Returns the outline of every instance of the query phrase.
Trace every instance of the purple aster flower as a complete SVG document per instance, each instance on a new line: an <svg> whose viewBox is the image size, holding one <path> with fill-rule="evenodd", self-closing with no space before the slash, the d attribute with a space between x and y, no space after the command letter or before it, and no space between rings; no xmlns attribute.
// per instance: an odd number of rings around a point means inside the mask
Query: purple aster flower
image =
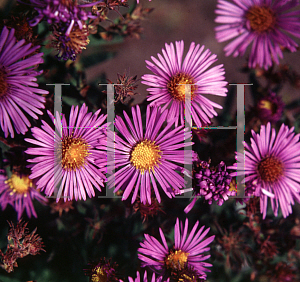
<svg viewBox="0 0 300 282"><path fill-rule="evenodd" d="M300 17L300 13L299 9L295 11L288 11L299 6L299 0L234 0L234 4L230 2L222 0L218 0L217 10L215 11L217 15L215 22L223 24L215 28L216 34L216 39L221 42L233 39L224 49L226 56L233 54L234 58L239 55L243 56L248 46L252 44L248 65L251 69L257 66L267 69L275 63L279 64L278 57L283 58L281 47L285 47L292 52L296 51L298 46L296 42L290 38L289 34L300 38L300 28L299 23Z"/></svg>
<svg viewBox="0 0 300 282"><path fill-rule="evenodd" d="M108 183L110 188L115 187L114 193L120 189L124 191L123 196L123 200L127 199L133 190L132 204L135 200L140 189L140 200L143 204L147 203L151 204L151 186L152 184L157 200L161 201L157 183L158 183L169 198L176 196L174 192L179 192L184 185L184 178L179 172L181 168L180 165L187 163L192 163L192 152L190 152L190 157L185 157L183 148L192 144L191 142L184 142L186 139L191 138L191 133L181 125L173 129L174 120L163 127L165 121L168 114L167 110L163 112L160 108L148 106L146 112L146 127L143 126L140 108L138 106L130 108L132 109L133 124L128 115L124 111L125 123L120 116L116 116L115 122L115 126L119 133L109 139L115 138L115 144L112 140L109 145L110 150L114 151L114 160L106 162L109 170L120 168L115 173L108 178ZM104 165L104 162L98 160L99 165Z"/></svg>
<svg viewBox="0 0 300 282"><path fill-rule="evenodd" d="M212 55L208 49L203 52L205 46L196 45L193 41L182 64L184 45L184 41L175 41L176 52L173 43L165 45L165 49L162 49L163 56L158 54L159 60L154 57L151 57L154 63L146 60L147 68L155 74L146 74L142 76L142 83L151 86L148 90L149 92L148 101L152 101L150 105L164 105L163 110L170 106L168 118L171 121L175 116L178 120L179 116L183 125L185 115L191 115L195 124L200 127L204 124L210 124L210 119L217 115L213 107L222 109L222 107L203 96L203 94L222 96L226 96L227 90L225 87L227 83L224 79L224 70L223 65L218 65L208 69L213 63L217 61L216 55ZM191 108L185 109L185 102L186 84L191 84L190 88Z"/></svg>
<svg viewBox="0 0 300 282"><path fill-rule="evenodd" d="M32 134L35 139L24 138L27 141L37 146L26 150L26 154L38 156L27 161L34 163L31 168L32 172L30 179L39 178L37 182L37 187L45 191L46 196L50 196L54 193L54 189L58 186L57 203L62 194L65 201L75 199L75 200L82 199L86 200L86 192L89 197L95 196L93 185L100 191L103 184L105 167L100 167L95 164L95 159L106 159L106 155L94 147L99 144L106 145L105 123L106 116L102 115L99 116L100 110L93 114L87 113L88 109L84 103L81 108L72 106L69 119L69 127L64 114L61 119L57 111L56 118L48 111L49 116L54 121L56 131L43 120L41 128L32 128Z"/></svg>
<svg viewBox="0 0 300 282"><path fill-rule="evenodd" d="M254 195L260 197L260 209L264 219L266 217L267 209L267 202L269 197L271 201L271 207L276 217L278 214L279 203L284 217L292 213L292 207L295 198L300 203L300 178L299 174L300 160L300 147L299 138L300 134L295 135L293 128L289 129L288 126L282 125L277 135L274 127L271 131L271 125L269 122L266 126L261 126L260 135L252 131L251 146L245 143L246 150L245 153L245 165L244 162L244 155L238 152L236 157L238 162L231 167L227 167L238 171L230 174L233 176L245 174L244 182L248 185L255 187Z"/></svg>
<svg viewBox="0 0 300 282"><path fill-rule="evenodd" d="M143 278L141 278L142 276L138 270L137 272L137 276L134 280L132 277L128 277L128 282L148 282L147 273L147 271L144 272L144 274ZM152 276L151 280L148 281L155 282L160 282L165 281L169 282L170 280L169 278L165 280L164 280L162 276L157 277L156 279L155 274L154 272L152 275ZM118 280L121 282L123 282L123 280Z"/></svg>
<svg viewBox="0 0 300 282"><path fill-rule="evenodd" d="M38 64L43 63L42 53L32 55L40 46L31 47L30 43L24 45L25 40L17 41L14 35L15 29L8 30L6 26L3 27L0 38L0 119L1 127L4 132L6 139L9 134L14 138L14 128L17 133L25 134L31 125L29 121L22 111L24 111L35 119L39 119L36 114L42 114L41 108L44 108L45 98L36 94L48 94L48 91L36 88L39 85L33 81L37 81L36 76L41 74L43 72L35 70Z"/></svg>
<svg viewBox="0 0 300 282"><path fill-rule="evenodd" d="M18 220L20 219L25 209L28 217L31 218L31 216L37 217L32 201L35 199L41 203L45 205L47 203L47 199L39 193L34 182L26 175L20 175L14 172L8 180L6 176L3 169L0 174L0 204L3 211L9 203L15 210L17 212Z"/></svg>
<svg viewBox="0 0 300 282"><path fill-rule="evenodd" d="M89 18L94 18L91 12L85 10L84 8L93 6L104 1L104 0L94 2L90 3L79 4L77 3L82 1L72 0L30 0L30 5L36 10L38 14L34 19L30 21L30 25L34 26L41 22L42 20L46 20L49 24L57 24L62 22L67 24L68 26L66 34L70 33L75 23L78 25L80 29L83 27L82 22L87 20ZM22 2L21 0L18 1Z"/></svg>
<svg viewBox="0 0 300 282"><path fill-rule="evenodd" d="M178 218L175 225L174 240L175 243L173 247L168 247L165 237L161 229L159 228L160 235L163 243L162 244L155 238L145 233L145 240L140 245L138 257L142 262L143 267L148 266L153 268L162 274L182 271L184 269L192 267L197 273L199 279L205 279L206 276L205 271L210 271L205 267L211 267L212 265L203 261L207 260L211 255L204 256L202 253L211 250L207 246L213 241L215 236L211 236L203 241L202 241L209 231L210 227L203 232L205 226L203 226L196 232L199 223L198 220L187 238L188 224L188 219L186 219L184 228Z"/></svg>
<svg viewBox="0 0 300 282"><path fill-rule="evenodd" d="M89 34L87 25L83 21L81 30L78 25L74 25L72 29L67 36L66 31L67 27L64 23L60 24L56 24L52 26L53 33L52 36L52 41L51 46L58 50L58 54L55 56L59 59L67 60L70 59L75 61L77 55L81 53L84 48L85 50L90 41L88 37Z"/></svg>
<svg viewBox="0 0 300 282"><path fill-rule="evenodd" d="M194 197L191 203L183 210L187 213L192 209L199 196L203 196L208 203L212 204L213 200L217 202L217 204L221 206L224 202L224 201L228 200L229 196L233 196L237 193L233 190L230 190L230 184L232 178L226 170L226 166L223 161L214 169L210 169L210 164L204 161L200 161L197 165L197 173L195 173L195 178L196 182L193 189L194 193Z"/></svg>
<svg viewBox="0 0 300 282"><path fill-rule="evenodd" d="M257 105L258 116L262 121L274 123L280 120L281 117L285 106L280 96L277 96L276 93L271 92L268 96L261 98Z"/></svg>

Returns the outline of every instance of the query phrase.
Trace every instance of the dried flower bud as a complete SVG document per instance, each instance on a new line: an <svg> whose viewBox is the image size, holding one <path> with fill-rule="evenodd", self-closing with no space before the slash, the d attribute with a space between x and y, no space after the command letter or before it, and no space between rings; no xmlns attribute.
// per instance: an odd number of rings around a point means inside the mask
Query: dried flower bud
<svg viewBox="0 0 300 282"><path fill-rule="evenodd" d="M5 254L4 255L0 249L0 258L2 262L0 262L0 266L9 273L13 271L14 267L18 266L16 261L18 258L22 258L28 255L35 255L42 251L46 251L42 248L44 247L41 237L36 233L35 235L36 229L29 234L28 228L25 227L29 224L20 220L15 227L12 222L9 222L10 229L7 235L7 239L9 243Z"/></svg>

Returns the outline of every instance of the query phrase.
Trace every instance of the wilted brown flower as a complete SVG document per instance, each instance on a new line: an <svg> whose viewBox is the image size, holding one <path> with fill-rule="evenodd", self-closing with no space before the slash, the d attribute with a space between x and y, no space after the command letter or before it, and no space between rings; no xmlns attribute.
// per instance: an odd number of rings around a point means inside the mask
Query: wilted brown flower
<svg viewBox="0 0 300 282"><path fill-rule="evenodd" d="M119 12L119 8L122 7L128 7L128 1L126 0L104 0L103 2L99 3L98 3L92 7L92 12L93 14L98 16L98 19L100 19L100 21L106 20L107 19L106 15L107 15L108 10L112 10L117 12L118 14Z"/></svg>
<svg viewBox="0 0 300 282"><path fill-rule="evenodd" d="M157 212L165 212L161 209L162 205L157 201L157 199L154 194L151 194L151 204L144 204L141 202L139 197L137 197L137 198L133 205L133 209L134 213L138 212L139 211L144 223L147 219L148 220L149 215L151 217L153 217L159 213Z"/></svg>
<svg viewBox="0 0 300 282"><path fill-rule="evenodd" d="M260 254L268 258L272 258L273 257L278 253L276 244L275 243L275 242L270 241L270 236L268 236L268 238L261 243L260 248Z"/></svg>
<svg viewBox="0 0 300 282"><path fill-rule="evenodd" d="M133 91L139 86L135 84L140 80L136 78L138 77L136 76L129 76L129 72L125 71L123 75L122 75L118 73L117 76L117 82L115 86L114 85L115 93L115 102L121 101L119 102L124 103L126 98L135 95L136 95L140 94ZM111 80L107 79L110 84L114 84ZM103 91L103 93L108 93L105 91Z"/></svg>
<svg viewBox="0 0 300 282"><path fill-rule="evenodd" d="M59 216L60 218L63 212L69 213L68 212L73 209L74 209L73 205L72 207L73 201L68 201L64 202L61 198L58 202L54 201L54 202L50 204L51 209L51 213L59 212Z"/></svg>
<svg viewBox="0 0 300 282"><path fill-rule="evenodd" d="M15 227L12 222L9 222L10 229L7 235L8 244L5 254L0 250L0 258L2 262L0 262L0 266L9 273L13 271L14 267L18 266L16 261L18 258L22 258L28 255L35 255L42 251L46 251L42 248L44 247L41 237L36 233L35 235L36 229L29 234L28 228L26 227L28 223L26 223L20 220Z"/></svg>
<svg viewBox="0 0 300 282"><path fill-rule="evenodd" d="M142 32L143 32L143 28L141 26L141 20L144 20L147 15L151 13L154 9L152 8L144 8L144 9L140 6L139 6L135 8L135 10L131 13L132 14L128 13L123 17L122 15L117 21L117 22L111 25L107 28L105 32L100 32L101 37L104 39L109 41L112 40L115 35L128 36L133 37L139 39Z"/></svg>
<svg viewBox="0 0 300 282"><path fill-rule="evenodd" d="M216 227L217 227L222 235L222 238L217 238L218 241L221 245L225 252L226 258L226 267L231 268L235 268L236 270L240 269L247 259L247 254L250 253L251 249L250 248L245 241L245 239L242 235L240 231L241 230L233 231L230 225L230 230L229 232L226 230L220 227L220 226L216 221L215 223Z"/></svg>

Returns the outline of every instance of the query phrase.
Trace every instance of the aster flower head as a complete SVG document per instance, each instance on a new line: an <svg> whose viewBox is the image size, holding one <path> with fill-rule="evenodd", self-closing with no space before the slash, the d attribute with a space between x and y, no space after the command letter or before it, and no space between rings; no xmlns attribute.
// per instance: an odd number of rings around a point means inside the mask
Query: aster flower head
<svg viewBox="0 0 300 282"><path fill-rule="evenodd" d="M101 258L98 263L90 263L90 268L85 270L85 276L89 276L90 280L88 281L93 282L109 282L118 281L118 280L115 275L117 264L111 262L111 259L108 260L104 258Z"/></svg>
<svg viewBox="0 0 300 282"><path fill-rule="evenodd" d="M139 271L137 271L137 276L134 280L132 277L128 277L128 282L148 282L147 271L145 271L143 276L141 275ZM165 280L164 280L162 276L158 276L156 279L155 273L153 273L150 281L153 282L160 282L164 281L169 282L170 280L169 278ZM121 282L123 282L123 280L118 280Z"/></svg>
<svg viewBox="0 0 300 282"><path fill-rule="evenodd" d="M244 182L256 189L253 194L260 197L260 210L264 218L266 217L268 200L270 198L272 209L276 217L278 214L279 204L284 218L292 213L292 206L295 200L300 203L300 179L299 175L300 159L300 145L299 138L300 134L295 135L294 128L289 129L288 126L282 125L277 135L275 129L271 129L271 124L269 123L265 126L261 126L259 135L252 131L251 145L245 144L245 160L243 154L237 152L237 162L233 167L227 167L238 171L230 174L233 176L245 174Z"/></svg>
<svg viewBox="0 0 300 282"><path fill-rule="evenodd" d="M7 178L3 170L0 174L0 205L3 211L6 208L8 204L14 208L17 213L18 220L20 219L25 209L29 219L32 215L37 218L37 215L33 204L33 200L37 200L44 205L47 203L47 199L37 190L34 182L30 178L29 180L29 175L21 175L17 173L12 173L11 177L7 179Z"/></svg>
<svg viewBox="0 0 300 282"><path fill-rule="evenodd" d="M103 184L105 167L100 167L94 164L95 159L106 159L106 155L94 147L99 144L106 145L106 124L103 124L107 116L100 115L100 110L93 114L88 112L87 106L84 103L81 108L72 106L69 118L69 125L67 125L65 114L60 117L57 111L55 118L49 111L47 112L55 125L55 130L43 120L41 128L36 127L31 129L34 139L26 138L25 141L35 145L36 147L28 148L26 153L36 157L27 161L33 163L31 168L32 172L30 178L34 179L38 178L37 183L37 187L45 191L46 196L51 196L54 192L58 186L57 199L57 203L63 194L64 201L75 199L76 200L86 199L86 192L89 197L95 196L93 185L100 191Z"/></svg>
<svg viewBox="0 0 300 282"><path fill-rule="evenodd" d="M209 163L204 161L199 161L196 165L197 172L195 174L195 178L194 193L194 197L191 203L184 209L187 214L192 208L197 200L197 197L202 196L210 204L212 204L213 200L217 202L217 204L221 206L224 202L224 201L228 200L229 196L234 196L236 193L236 191L230 190L230 185L232 177L229 174L226 169L226 165L223 161L218 164L216 168L212 169Z"/></svg>
<svg viewBox="0 0 300 282"><path fill-rule="evenodd" d="M227 90L225 87L227 83L224 79L224 70L223 65L218 65L208 69L213 63L217 61L216 55L211 55L210 49L204 50L204 46L196 45L193 41L182 64L184 45L184 41L176 41L175 48L173 43L165 45L165 49L162 49L163 57L158 53L158 59L151 57L154 63L146 60L147 68L155 74L146 74L142 76L142 83L151 87L147 89L149 93L147 100L152 101L149 105L163 105L163 110L170 106L168 118L170 121L175 117L180 120L183 125L185 115L191 115L193 120L197 127L201 127L204 124L211 124L210 119L217 115L214 108L222 109L222 107L203 96L203 94L222 96L226 96ZM185 109L186 99L185 94L190 97L191 105ZM185 85L190 85L190 88Z"/></svg>
<svg viewBox="0 0 300 282"><path fill-rule="evenodd" d="M15 29L8 30L6 26L3 27L0 37L0 123L6 139L9 134L14 138L14 130L18 133L25 134L31 125L24 112L31 116L34 120L39 118L36 114L42 115L42 111L40 109L44 108L45 98L40 96L40 94L48 94L48 91L37 88L38 84L34 82L37 80L36 76L41 74L41 71L35 71L37 65L43 62L42 53L32 55L40 46L31 47L31 44L24 44L25 40L17 41L14 35Z"/></svg>
<svg viewBox="0 0 300 282"><path fill-rule="evenodd" d="M75 23L78 25L80 29L83 27L82 22L85 21L89 18L93 18L92 13L85 10L86 7L90 7L96 4L104 1L104 0L88 3L80 4L81 1L73 0L30 0L29 6L30 5L37 11L37 16L30 21L31 26L35 26L43 20L45 20L50 24L56 24L63 23L67 24L66 34L68 35L71 31Z"/></svg>
<svg viewBox="0 0 300 282"><path fill-rule="evenodd" d="M276 95L273 91L268 96L261 98L257 105L258 116L262 121L274 123L280 120L281 117L284 109L284 104L280 96Z"/></svg>
<svg viewBox="0 0 300 282"><path fill-rule="evenodd" d="M233 54L234 57L244 55L248 46L252 45L248 65L251 69L257 66L267 69L275 63L279 65L279 58L283 58L282 50L282 46L292 52L295 52L298 45L289 35L300 37L299 21L300 17L299 4L299 0L242 0L231 2L223 0L218 0L216 12L217 16L215 22L222 24L216 28L216 39L220 42L232 40L224 49L226 56ZM291 11L289 10L298 7L297 11Z"/></svg>
<svg viewBox="0 0 300 282"><path fill-rule="evenodd" d="M184 181L183 177L179 172L182 164L192 162L192 150L189 157L185 155L183 148L192 144L191 142L183 142L187 139L191 137L191 133L181 125L173 129L174 121L170 122L164 127L162 127L168 114L167 110L163 112L160 108L148 106L146 112L146 126L143 127L141 112L139 106L131 108L133 120L133 124L124 110L125 121L118 115L115 119L115 126L119 133L108 138L112 141L108 143L108 148L114 155L113 160L107 162L109 172L116 168L116 172L108 178L108 183L110 188L115 187L114 193L122 189L123 193L123 200L127 199L133 190L132 203L134 202L140 189L140 202L151 204L151 184L158 202L162 202L159 192L157 182L169 198L174 197L176 192L179 192L184 185ZM97 160L97 164L104 165L102 161Z"/></svg>
<svg viewBox="0 0 300 282"><path fill-rule="evenodd" d="M145 239L140 245L138 257L142 262L143 267L148 266L154 269L162 275L175 275L185 270L192 269L197 275L199 279L205 279L206 276L205 271L210 271L205 267L211 267L212 265L203 261L208 259L210 255L203 256L203 252L211 250L207 246L214 240L214 236L210 236L208 239L203 240L209 231L209 228L203 232L205 227L203 226L196 232L199 222L197 221L187 238L188 226L188 219L186 219L184 227L177 217L175 226L174 239L174 244L172 248L168 247L165 237L161 229L159 228L162 244L155 238L145 233Z"/></svg>
<svg viewBox="0 0 300 282"><path fill-rule="evenodd" d="M78 54L82 53L82 50L86 48L90 41L88 37L89 35L88 29L86 24L83 21L81 29L76 23L68 34L66 34L67 27L64 23L60 24L54 24L52 27L53 31L52 36L52 42L51 44L59 53L55 56L59 59L67 60L71 58L74 62Z"/></svg>

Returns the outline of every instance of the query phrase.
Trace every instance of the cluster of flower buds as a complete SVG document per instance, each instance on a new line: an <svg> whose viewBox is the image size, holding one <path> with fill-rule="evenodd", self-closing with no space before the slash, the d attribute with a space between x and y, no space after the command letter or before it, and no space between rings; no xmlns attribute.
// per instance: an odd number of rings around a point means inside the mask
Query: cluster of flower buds
<svg viewBox="0 0 300 282"><path fill-rule="evenodd" d="M196 164L196 168L194 174L194 179L196 183L193 186L193 195L194 197L191 203L184 209L187 214L193 207L199 196L202 196L211 205L214 199L217 203L220 207L224 202L224 201L228 200L229 196L234 196L237 190L231 189L230 184L233 177L227 172L225 163L222 161L214 168L210 168L210 163L205 161L198 161Z"/></svg>

